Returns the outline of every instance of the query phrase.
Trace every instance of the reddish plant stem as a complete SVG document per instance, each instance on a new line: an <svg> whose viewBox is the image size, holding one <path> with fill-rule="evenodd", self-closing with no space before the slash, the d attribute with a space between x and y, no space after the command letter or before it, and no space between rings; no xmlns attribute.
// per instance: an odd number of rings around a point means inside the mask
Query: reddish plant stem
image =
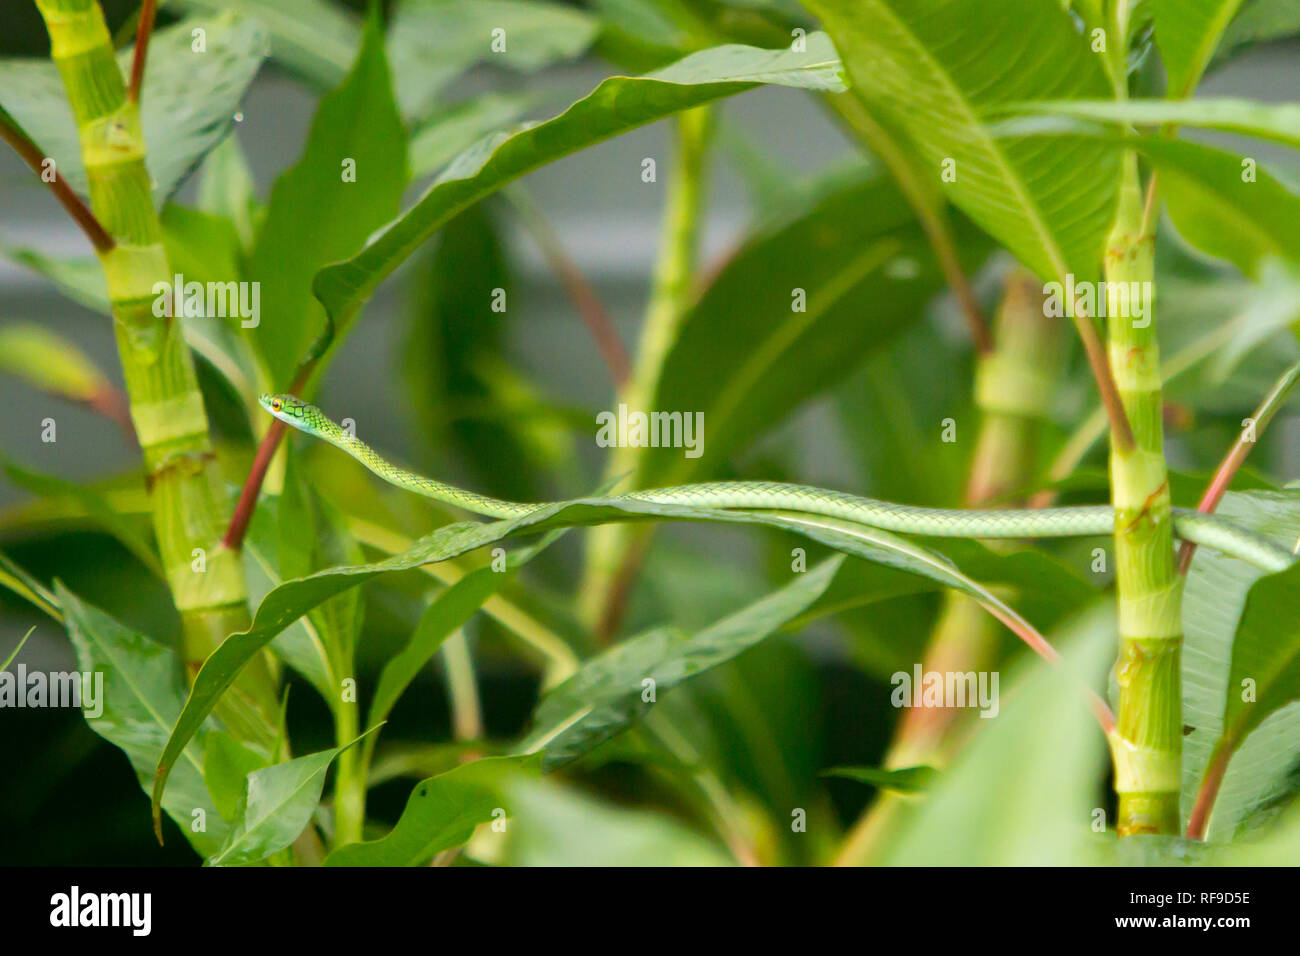
<svg viewBox="0 0 1300 956"><path fill-rule="evenodd" d="M1262 401L1220 464L1205 491L1198 505L1198 511L1211 514L1218 506L1236 474L1260 435L1270 422L1291 390L1300 379L1300 363L1285 372ZM1179 574L1186 575L1197 545L1185 540L1180 547L1178 570Z"/></svg>
<svg viewBox="0 0 1300 956"><path fill-rule="evenodd" d="M1203 840L1208 820L1234 750L1225 736L1216 744L1209 761L1189 819L1186 834L1188 839Z"/></svg>
<svg viewBox="0 0 1300 956"><path fill-rule="evenodd" d="M138 102L143 82L149 42L154 28L156 17L156 0L145 0L142 4L127 95L129 102Z"/></svg>
<svg viewBox="0 0 1300 956"><path fill-rule="evenodd" d="M122 391L111 385L106 384L85 402L88 407L110 419L120 428L131 443L138 445L138 440L131 417L127 397Z"/></svg>
<svg viewBox="0 0 1300 956"><path fill-rule="evenodd" d="M248 477L242 489L233 516L222 541L224 547L236 551L240 549L255 507L266 472L287 427L281 420L275 418L262 439Z"/></svg>
<svg viewBox="0 0 1300 956"><path fill-rule="evenodd" d="M86 234L97 252L103 254L113 249L116 243L84 202L72 189L55 168L52 180L45 180L44 164L47 158L43 151L0 111L0 138L10 145L38 176L49 185L56 198Z"/></svg>

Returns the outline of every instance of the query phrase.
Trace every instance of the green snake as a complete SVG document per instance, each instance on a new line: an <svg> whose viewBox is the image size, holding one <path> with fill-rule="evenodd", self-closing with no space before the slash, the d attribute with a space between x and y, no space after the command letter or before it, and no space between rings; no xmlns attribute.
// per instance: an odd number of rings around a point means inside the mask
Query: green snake
<svg viewBox="0 0 1300 956"><path fill-rule="evenodd" d="M762 481L718 481L628 492L610 499L715 509L795 512L841 519L885 531L924 536L992 539L1100 536L1114 534L1114 510L1108 505L1017 510L963 510L908 506L810 486ZM323 440L344 451L382 479L398 487L491 518L518 518L555 503L527 503L506 501L459 488L410 471L389 462L369 446L327 417L320 409L293 396L265 394L258 401L274 417L299 430ZM1293 562L1290 552L1226 520L1208 514L1174 508L1173 527L1179 537L1238 558L1270 573L1284 570Z"/></svg>

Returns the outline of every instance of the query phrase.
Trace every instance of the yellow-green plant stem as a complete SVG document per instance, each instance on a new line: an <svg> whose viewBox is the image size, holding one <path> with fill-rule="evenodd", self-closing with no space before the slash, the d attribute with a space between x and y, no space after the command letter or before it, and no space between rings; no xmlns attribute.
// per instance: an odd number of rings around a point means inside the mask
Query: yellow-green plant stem
<svg viewBox="0 0 1300 956"><path fill-rule="evenodd" d="M245 588L238 556L219 546L227 515L219 472L209 439L207 417L179 322L167 315L155 316L155 283L170 283L171 275L152 198L138 105L130 101L97 0L36 0L51 38L52 57L60 72L78 129L92 211L117 245L100 255L112 304L114 328L130 403L130 414L144 457L159 550L183 629L183 655L190 679L213 649L232 632L245 629L249 622ZM260 729L256 714L273 715L276 701L270 668L260 659L251 663L236 686L246 698L241 709L252 725L234 730L250 733Z"/></svg>
<svg viewBox="0 0 1300 956"><path fill-rule="evenodd" d="M1120 648L1115 671L1119 689L1118 725L1111 741L1118 805L1117 831L1120 835L1178 833L1181 748L1181 612L1182 578L1177 574L1173 544L1170 495L1163 449L1162 387L1152 302L1148 297L1145 310L1124 308L1118 285L1143 295L1153 288L1154 236L1148 231L1135 154L1125 158L1119 212L1105 255L1110 365L1133 435L1134 447L1126 448L1112 438L1110 465L1112 501L1116 511L1115 566L1118 595Z"/></svg>
<svg viewBox="0 0 1300 956"><path fill-rule="evenodd" d="M359 736L359 709L354 693L351 700L343 700L334 709L336 746L345 748L336 759L336 772L333 809L334 817L333 846L339 846L360 841L363 835L366 796L365 765L362 746L346 746Z"/></svg>
<svg viewBox="0 0 1300 956"><path fill-rule="evenodd" d="M1009 494L1030 484L1038 437L1051 412L1064 343L1060 321L1044 315L1042 285L1026 270L1016 270L1005 282L1003 298L994 320L992 350L978 359L974 402L982 417L964 496L967 507L986 507L997 500L1010 504ZM946 595L925 656L924 671L961 672L986 669L995 656L999 634L995 621L972 598L951 590ZM957 746L960 712L951 708L916 708L905 712L884 763L891 770L922 765L941 767L950 761ZM876 858L897 830L911 801L901 795L882 792L847 834L836 861L838 865L862 865Z"/></svg>
<svg viewBox="0 0 1300 956"><path fill-rule="evenodd" d="M650 412L663 365L690 302L704 200L707 158L713 123L708 106L685 111L676 117L677 149L670 177L660 247L631 376L618 399L630 409ZM614 629L611 604L621 603L627 587L625 561L639 552L638 541L643 544L651 526L608 525L590 530L586 566L579 596L580 618L604 637ZM606 474L611 478L634 472L639 462L640 448L618 446L612 450Z"/></svg>

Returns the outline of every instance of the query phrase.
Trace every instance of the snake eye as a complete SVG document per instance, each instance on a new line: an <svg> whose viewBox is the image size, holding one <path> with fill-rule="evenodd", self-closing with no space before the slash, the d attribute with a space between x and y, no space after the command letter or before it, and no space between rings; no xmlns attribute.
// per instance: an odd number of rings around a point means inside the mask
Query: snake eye
<svg viewBox="0 0 1300 956"><path fill-rule="evenodd" d="M278 412L282 409L283 405L282 401L277 398L271 400L272 411Z"/></svg>

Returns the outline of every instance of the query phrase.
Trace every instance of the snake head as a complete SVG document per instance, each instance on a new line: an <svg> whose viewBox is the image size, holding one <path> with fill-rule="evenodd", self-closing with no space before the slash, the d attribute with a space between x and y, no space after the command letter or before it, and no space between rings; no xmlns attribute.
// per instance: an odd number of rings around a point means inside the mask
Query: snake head
<svg viewBox="0 0 1300 956"><path fill-rule="evenodd" d="M288 394L268 394L259 396L259 404L269 413L275 417L289 424L302 420L309 406L300 399Z"/></svg>

